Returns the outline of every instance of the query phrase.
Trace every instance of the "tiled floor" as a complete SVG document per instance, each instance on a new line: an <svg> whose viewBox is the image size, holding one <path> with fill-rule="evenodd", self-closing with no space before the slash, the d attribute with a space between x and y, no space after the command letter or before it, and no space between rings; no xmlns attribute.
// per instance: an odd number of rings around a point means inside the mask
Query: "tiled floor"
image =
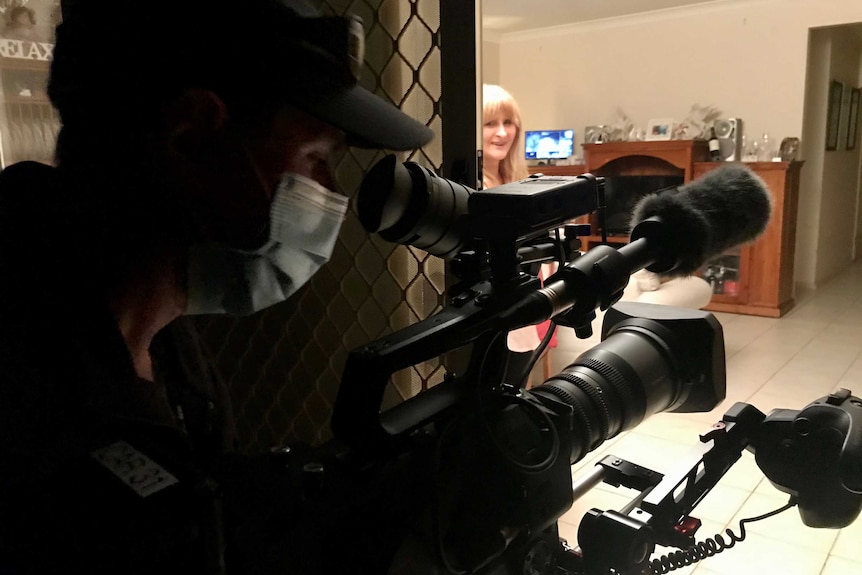
<svg viewBox="0 0 862 575"><path fill-rule="evenodd" d="M727 400L708 414L657 414L630 431L606 442L576 465L572 474L577 478L603 456L609 453L666 474L677 468L681 457L697 444L697 438L736 401L749 402L765 413L774 408L798 409L837 388L845 387L862 397L862 263L858 263L813 293L797 294L797 306L781 319L716 313L724 329L727 360ZM782 574L787 575L862 575L862 519L841 530L815 529L803 526L796 508L759 522L746 524L746 539L720 554L675 572L708 575ZM731 529L739 534L739 519L760 515L786 503L787 497L766 480L749 452L745 454L692 514L703 521L697 540ZM619 510L632 499L633 492L601 484L580 498L560 522L562 536L576 544L579 520L589 508ZM598 343L597 337L580 341L569 331L558 334L559 344L551 356L555 374L583 351Z"/></svg>

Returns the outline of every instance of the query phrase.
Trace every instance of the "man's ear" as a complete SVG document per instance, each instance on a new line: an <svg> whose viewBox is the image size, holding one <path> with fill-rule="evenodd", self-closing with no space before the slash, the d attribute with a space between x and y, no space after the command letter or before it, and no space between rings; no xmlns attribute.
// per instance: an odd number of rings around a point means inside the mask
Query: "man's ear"
<svg viewBox="0 0 862 575"><path fill-rule="evenodd" d="M226 108L220 97L210 90L192 88L186 90L168 105L165 118L169 144L175 151L192 161L200 159L214 143L214 138L226 124L227 118Z"/></svg>

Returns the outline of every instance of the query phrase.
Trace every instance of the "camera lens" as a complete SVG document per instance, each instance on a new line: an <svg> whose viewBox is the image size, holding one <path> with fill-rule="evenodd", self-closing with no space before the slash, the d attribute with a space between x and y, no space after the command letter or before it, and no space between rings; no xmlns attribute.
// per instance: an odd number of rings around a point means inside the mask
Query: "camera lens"
<svg viewBox="0 0 862 575"><path fill-rule="evenodd" d="M376 232L387 241L415 246L441 258L450 258L458 252L468 236L463 229L464 224L462 216L468 213L468 198L474 190L436 175L431 171L413 162L398 163L394 155L388 155L376 164L363 179L357 199L357 210L361 224L369 232Z"/></svg>
<svg viewBox="0 0 862 575"><path fill-rule="evenodd" d="M572 451L570 462L574 463L606 440L625 430L633 428L648 416L667 409L677 403L682 393L682 381L673 333L657 322L648 320L618 324L602 342L584 353L562 371L531 391L536 395L560 401L573 408Z"/></svg>

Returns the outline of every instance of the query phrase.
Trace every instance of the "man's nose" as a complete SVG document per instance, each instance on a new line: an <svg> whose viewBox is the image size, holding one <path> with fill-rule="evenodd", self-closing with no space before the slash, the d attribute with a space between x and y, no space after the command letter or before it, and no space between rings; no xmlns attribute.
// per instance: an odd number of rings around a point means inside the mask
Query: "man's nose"
<svg viewBox="0 0 862 575"><path fill-rule="evenodd" d="M310 166L304 166L296 168L296 173L312 180L313 180L331 192L337 192L336 187L335 174L331 162L317 162Z"/></svg>
<svg viewBox="0 0 862 575"><path fill-rule="evenodd" d="M336 192L336 188L335 175L331 167L327 167L326 169L317 170L314 179L323 187L332 192Z"/></svg>

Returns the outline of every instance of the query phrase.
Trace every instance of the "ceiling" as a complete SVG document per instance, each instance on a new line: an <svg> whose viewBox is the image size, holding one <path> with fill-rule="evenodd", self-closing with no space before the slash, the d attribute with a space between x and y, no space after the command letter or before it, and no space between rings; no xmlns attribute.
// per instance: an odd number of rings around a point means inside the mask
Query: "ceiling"
<svg viewBox="0 0 862 575"><path fill-rule="evenodd" d="M512 32L603 19L697 4L717 2L722 0L482 0L482 23L484 32L497 35Z"/></svg>

